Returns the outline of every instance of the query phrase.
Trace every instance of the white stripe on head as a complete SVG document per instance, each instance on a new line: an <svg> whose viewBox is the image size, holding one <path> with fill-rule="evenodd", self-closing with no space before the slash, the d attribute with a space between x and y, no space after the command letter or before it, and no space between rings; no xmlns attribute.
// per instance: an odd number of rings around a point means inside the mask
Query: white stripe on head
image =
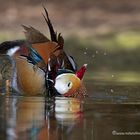
<svg viewBox="0 0 140 140"><path fill-rule="evenodd" d="M55 81L55 85L54 86L58 93L63 94L67 93L72 87L73 85L72 81L69 79L69 77L74 76L76 75L71 73L65 73L67 74L62 74L56 77Z"/></svg>
<svg viewBox="0 0 140 140"><path fill-rule="evenodd" d="M19 51L20 47L19 46L15 46L15 47L8 50L6 54L10 56L13 56L18 49Z"/></svg>

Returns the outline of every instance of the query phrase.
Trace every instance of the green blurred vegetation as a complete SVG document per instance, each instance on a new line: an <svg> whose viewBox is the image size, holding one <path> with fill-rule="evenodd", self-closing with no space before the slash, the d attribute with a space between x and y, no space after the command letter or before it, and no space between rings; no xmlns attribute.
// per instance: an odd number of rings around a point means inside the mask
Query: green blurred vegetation
<svg viewBox="0 0 140 140"><path fill-rule="evenodd" d="M93 84L102 84L100 83L107 85L105 84L115 85L113 84L126 85L124 84L129 85L139 85L140 83L140 73L132 71L131 72L129 71L104 71L106 72L102 71L92 71L94 72L90 72L86 73L86 79L87 81L91 81L95 83Z"/></svg>
<svg viewBox="0 0 140 140"><path fill-rule="evenodd" d="M113 32L108 33L104 34L97 34L84 37L74 35L70 35L65 38L65 50L76 59L76 61L79 66L79 67L85 63L87 63L89 71L137 71L137 73L140 69L140 30L133 30L133 31ZM25 38L23 33L22 32L18 34L13 34L9 32L0 32L0 40L1 42L6 40L21 39Z"/></svg>
<svg viewBox="0 0 140 140"><path fill-rule="evenodd" d="M67 51L75 57L79 65L82 65L83 63L87 63L90 65L88 66L91 71L139 71L140 69L140 39L140 31L136 31L117 32L107 33L109 34L95 35L90 37L84 38L80 38L76 36L72 36L67 38L65 42L65 44Z"/></svg>
<svg viewBox="0 0 140 140"><path fill-rule="evenodd" d="M0 31L0 42L12 40L22 39L25 38L23 32L14 33L9 31Z"/></svg>

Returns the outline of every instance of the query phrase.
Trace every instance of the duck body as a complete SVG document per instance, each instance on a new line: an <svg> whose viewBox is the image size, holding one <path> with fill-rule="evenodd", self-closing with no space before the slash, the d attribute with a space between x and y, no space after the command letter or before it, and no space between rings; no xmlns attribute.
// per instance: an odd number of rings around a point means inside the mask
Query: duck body
<svg viewBox="0 0 140 140"><path fill-rule="evenodd" d="M14 62L15 66L15 68L11 82L12 87L18 91L19 92L30 96L39 94L46 93L46 91L49 96L53 96L57 94L64 96L70 96L80 88L82 84L82 78L85 72L87 66L83 66L79 71L77 70L77 66L74 60L70 55L66 54L63 48L64 44L64 40L60 33L57 35L54 31L52 24L49 18L47 10L44 7L46 15L44 17L49 28L51 39L51 40L34 28L32 27L23 26L26 38L26 40L7 41L0 44L0 53L4 54L5 53L6 53L11 56ZM82 75L81 77L78 77L78 72ZM83 68L84 67L84 71L81 71Z"/></svg>

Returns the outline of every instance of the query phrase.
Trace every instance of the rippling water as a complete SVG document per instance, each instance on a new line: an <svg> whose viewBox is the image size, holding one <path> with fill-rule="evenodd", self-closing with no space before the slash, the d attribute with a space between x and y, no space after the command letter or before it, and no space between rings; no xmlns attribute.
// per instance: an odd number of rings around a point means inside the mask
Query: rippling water
<svg viewBox="0 0 140 140"><path fill-rule="evenodd" d="M95 140L100 140L107 139L105 140L125 139L129 140L134 138L135 140L140 138L140 113L139 86L134 84L128 85L97 85L93 87L90 85L94 84L90 82L86 84L89 94L89 98L82 100L70 98L57 98L49 100L45 100L44 97L36 97L10 96L0 96L0 140Z"/></svg>

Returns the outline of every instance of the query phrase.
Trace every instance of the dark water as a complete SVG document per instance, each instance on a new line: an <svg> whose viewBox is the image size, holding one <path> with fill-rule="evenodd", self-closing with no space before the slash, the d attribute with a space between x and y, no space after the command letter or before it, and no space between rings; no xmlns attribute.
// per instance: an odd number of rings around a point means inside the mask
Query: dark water
<svg viewBox="0 0 140 140"><path fill-rule="evenodd" d="M57 98L51 101L47 101L42 97L33 97L11 96L8 97L0 95L0 140L119 140L129 140L133 140L140 139L140 106L139 93L140 95L139 85L134 84L128 85L104 85L106 84L100 85L92 86L92 82L87 83L87 87L89 94L89 98L82 100L75 99L69 98Z"/></svg>

